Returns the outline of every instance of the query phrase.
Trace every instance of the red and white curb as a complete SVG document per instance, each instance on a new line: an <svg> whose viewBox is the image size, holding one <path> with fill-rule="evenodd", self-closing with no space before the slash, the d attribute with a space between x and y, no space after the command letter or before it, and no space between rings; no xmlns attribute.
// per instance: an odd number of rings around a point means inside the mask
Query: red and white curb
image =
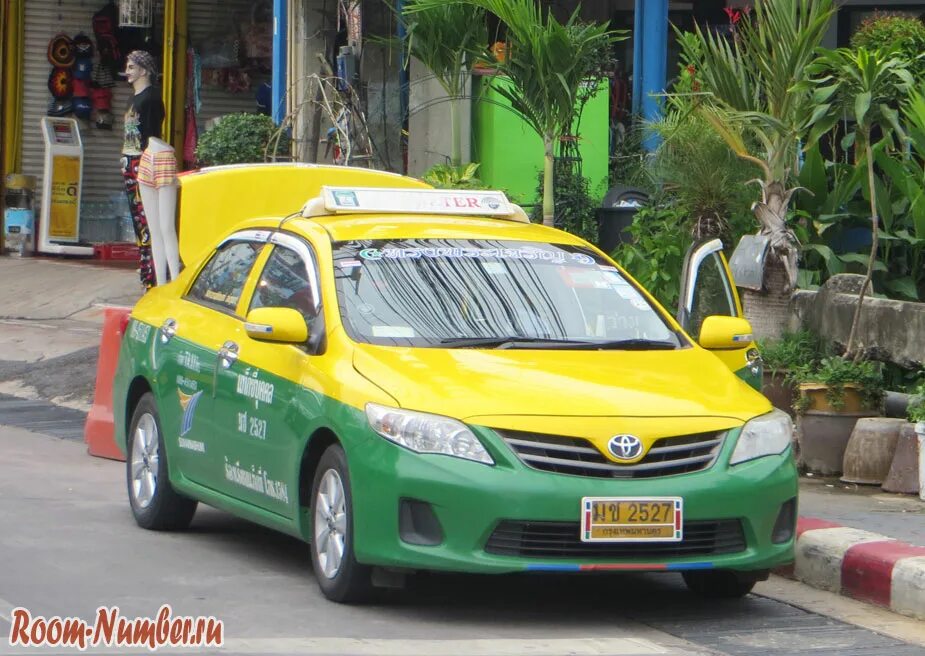
<svg viewBox="0 0 925 656"><path fill-rule="evenodd" d="M777 572L816 588L840 594L887 608L894 612L925 620L925 547L914 546L876 533L843 526L820 519L800 517L798 521L794 565Z"/></svg>

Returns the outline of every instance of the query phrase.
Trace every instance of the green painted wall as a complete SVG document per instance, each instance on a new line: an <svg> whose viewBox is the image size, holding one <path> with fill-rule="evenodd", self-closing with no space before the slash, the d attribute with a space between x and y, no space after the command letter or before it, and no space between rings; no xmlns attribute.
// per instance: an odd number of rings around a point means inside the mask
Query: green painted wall
<svg viewBox="0 0 925 656"><path fill-rule="evenodd" d="M473 88L472 135L473 161L480 162L479 177L490 186L505 190L513 200L526 206L541 202L536 193L539 173L543 166L543 146L541 138L512 110L509 102L499 94L495 86L511 84L504 77L476 75L474 79ZM604 79L597 94L585 105L579 128L581 139L579 150L581 154L583 175L589 179L591 196L600 202L607 191L609 148L609 83Z"/></svg>

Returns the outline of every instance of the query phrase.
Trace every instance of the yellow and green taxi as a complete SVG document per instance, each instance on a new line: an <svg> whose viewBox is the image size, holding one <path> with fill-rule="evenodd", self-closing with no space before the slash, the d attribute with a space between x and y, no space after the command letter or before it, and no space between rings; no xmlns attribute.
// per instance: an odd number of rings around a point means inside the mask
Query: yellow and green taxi
<svg viewBox="0 0 925 656"><path fill-rule="evenodd" d="M371 171L303 165L267 165L209 169L182 177L180 250L187 265L179 279L147 293L133 310L122 342L114 389L117 440L127 455L127 492L137 524L150 529L184 529L200 501L310 542L316 577L324 595L337 602L360 599L379 581L419 570L491 573L647 570L680 572L691 589L708 596L742 596L772 568L792 561L798 480L791 451L791 421L747 383L756 373L752 342L718 241L697 245L687 256L678 318L671 315L606 255L574 235L533 224L499 192L436 191L414 179Z"/></svg>

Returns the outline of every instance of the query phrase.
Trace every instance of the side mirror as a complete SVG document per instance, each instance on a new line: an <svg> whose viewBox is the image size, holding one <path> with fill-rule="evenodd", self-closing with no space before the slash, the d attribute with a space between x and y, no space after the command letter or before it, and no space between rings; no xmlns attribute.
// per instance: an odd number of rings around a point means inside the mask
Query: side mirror
<svg viewBox="0 0 925 656"><path fill-rule="evenodd" d="M753 341L752 329L748 321L742 318L714 315L708 317L703 321L698 342L703 348L712 350L733 349L744 349Z"/></svg>
<svg viewBox="0 0 925 656"><path fill-rule="evenodd" d="M256 340L295 344L304 344L308 339L308 329L304 317L296 309L277 307L265 307L255 309L248 313L245 323L245 329L249 337Z"/></svg>

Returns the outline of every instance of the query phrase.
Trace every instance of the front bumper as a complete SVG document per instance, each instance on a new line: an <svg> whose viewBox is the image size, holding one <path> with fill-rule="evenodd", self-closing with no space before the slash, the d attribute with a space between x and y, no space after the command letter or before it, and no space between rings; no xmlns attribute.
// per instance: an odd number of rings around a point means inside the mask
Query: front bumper
<svg viewBox="0 0 925 656"><path fill-rule="evenodd" d="M770 569L793 561L793 538L774 545L771 536L783 504L797 496L797 473L790 450L729 468L727 464L739 431L731 431L716 462L708 470L658 478L617 480L567 475L535 470L524 465L490 429L474 427L497 463L494 467L441 455L419 455L376 436L348 450L355 519L354 547L358 561L366 564L402 568L490 573L533 571L730 569L740 571ZM734 553L663 556L639 552L631 556L533 557L487 553L484 546L501 521L579 522L581 499L586 496L683 496L685 523L712 520L740 520L746 547ZM399 529L399 506L403 498L429 503L442 528L442 542L434 546L411 545L401 539Z"/></svg>

